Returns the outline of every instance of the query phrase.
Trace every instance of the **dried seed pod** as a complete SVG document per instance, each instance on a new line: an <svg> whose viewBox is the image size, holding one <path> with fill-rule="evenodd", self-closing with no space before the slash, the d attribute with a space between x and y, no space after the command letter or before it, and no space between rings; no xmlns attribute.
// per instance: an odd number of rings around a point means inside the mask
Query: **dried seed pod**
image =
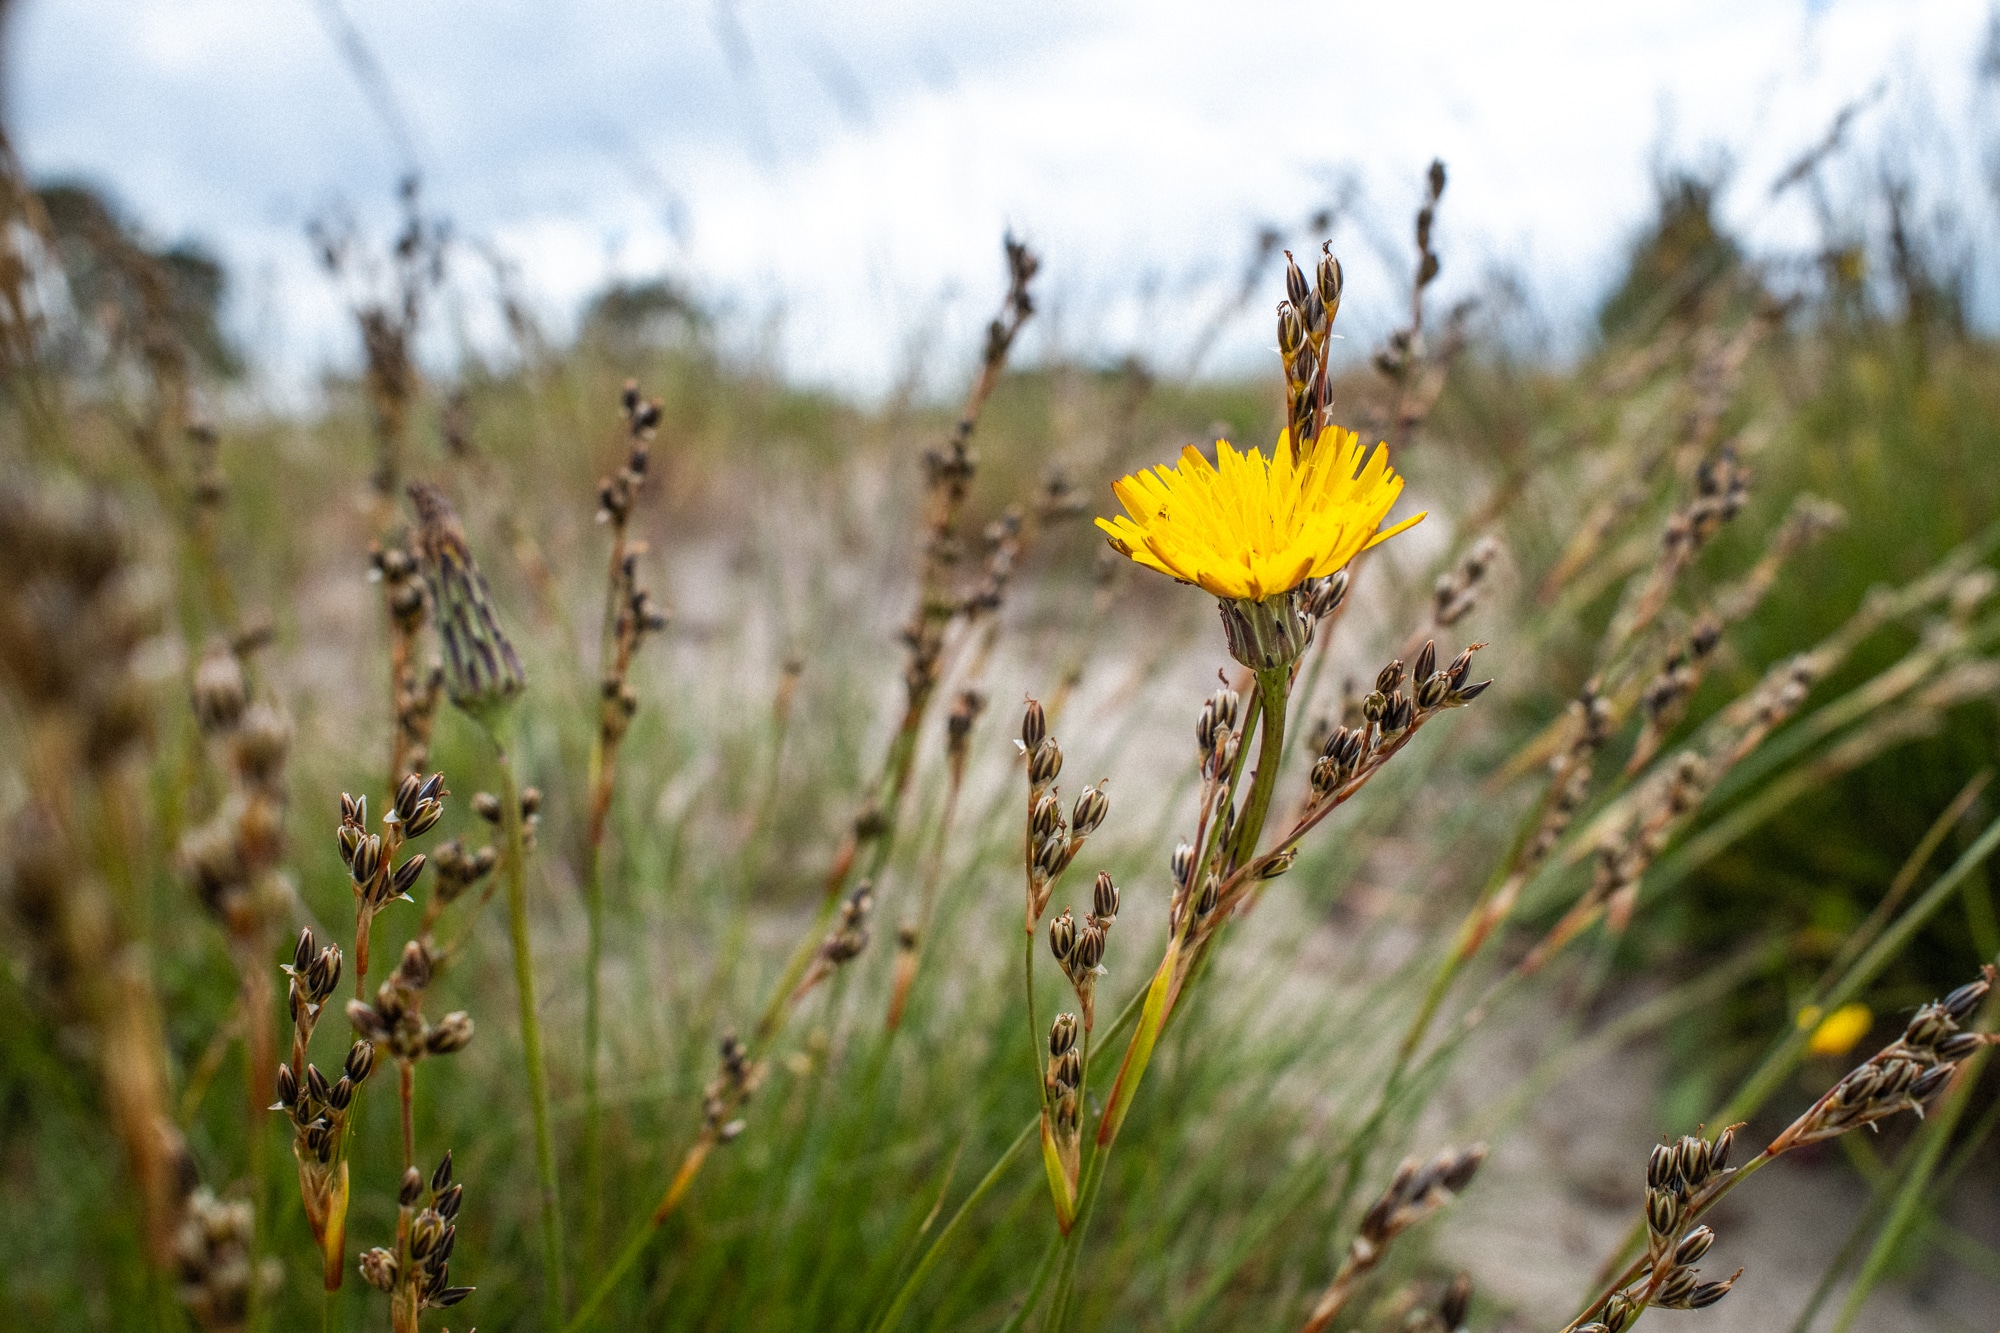
<svg viewBox="0 0 2000 1333"><path fill-rule="evenodd" d="M1955 1063L1964 1059L1988 1044L1987 1038L1981 1033L1966 1032L1956 1034L1939 1043L1936 1048L1937 1057L1941 1062Z"/></svg>
<svg viewBox="0 0 2000 1333"><path fill-rule="evenodd" d="M1349 576L1347 570L1343 569L1330 576L1308 582L1304 604L1306 613L1316 621L1324 619L1333 614L1344 602L1349 585Z"/></svg>
<svg viewBox="0 0 2000 1333"><path fill-rule="evenodd" d="M1985 997L1992 987L1988 979L1982 978L1955 989L1938 1004L1954 1022L1962 1021Z"/></svg>
<svg viewBox="0 0 2000 1333"><path fill-rule="evenodd" d="M357 1041L350 1048L344 1064L344 1075L357 1085L365 1082L372 1071L376 1060L376 1049L372 1043L365 1041Z"/></svg>
<svg viewBox="0 0 2000 1333"><path fill-rule="evenodd" d="M382 841L379 835L365 835L358 839L349 864L351 877L356 885L365 887L372 884L380 868L382 849Z"/></svg>
<svg viewBox="0 0 2000 1333"><path fill-rule="evenodd" d="M401 1268L394 1252L377 1246L363 1252L359 1260L359 1272L363 1279L372 1287L384 1293L394 1292Z"/></svg>
<svg viewBox="0 0 2000 1333"><path fill-rule="evenodd" d="M1663 1238L1672 1236L1676 1230L1682 1217L1684 1208L1683 1196L1673 1188L1649 1190L1646 1205L1647 1222L1649 1229L1655 1237Z"/></svg>
<svg viewBox="0 0 2000 1333"><path fill-rule="evenodd" d="M1049 928L1049 943L1051 951L1058 963L1067 968L1077 940L1076 925L1071 911L1066 908L1059 916L1051 920Z"/></svg>
<svg viewBox="0 0 2000 1333"><path fill-rule="evenodd" d="M1277 325L1278 347L1283 360L1289 368L1305 345L1307 333L1305 322L1295 307L1288 301L1279 303L1277 310Z"/></svg>
<svg viewBox="0 0 2000 1333"><path fill-rule="evenodd" d="M405 836L413 838L421 836L431 830L443 818L444 810L442 802L437 800L429 800L420 803L406 825Z"/></svg>
<svg viewBox="0 0 2000 1333"><path fill-rule="evenodd" d="M1093 906L1095 915L1100 921L1109 922L1117 917L1120 901L1118 889L1108 872L1099 872L1095 881Z"/></svg>
<svg viewBox="0 0 2000 1333"><path fill-rule="evenodd" d="M1102 823L1108 814L1108 800L1103 791L1106 781L1100 781L1097 785L1085 788L1076 801L1071 817L1071 826L1074 837L1081 838L1095 831Z"/></svg>
<svg viewBox="0 0 2000 1333"><path fill-rule="evenodd" d="M1059 1056L1073 1047L1077 1041L1078 1021L1074 1014L1064 1012L1058 1014L1052 1025L1049 1040L1049 1053L1051 1057Z"/></svg>
<svg viewBox="0 0 2000 1333"><path fill-rule="evenodd" d="M1688 1308L1688 1302L1698 1284L1698 1276L1692 1268L1674 1268L1656 1289L1653 1303L1664 1308Z"/></svg>
<svg viewBox="0 0 2000 1333"><path fill-rule="evenodd" d="M1909 1083L1907 1093L1910 1100L1919 1104L1926 1103L1944 1089L1956 1073L1956 1065L1938 1065L1918 1076Z"/></svg>
<svg viewBox="0 0 2000 1333"><path fill-rule="evenodd" d="M1031 814L1030 824L1032 835L1038 843L1059 833L1063 826L1062 808L1059 791L1052 789L1044 792L1035 802Z"/></svg>
<svg viewBox="0 0 2000 1333"><path fill-rule="evenodd" d="M471 802L472 809L480 818L490 824L499 825L502 813L498 798L490 792L481 791L474 795Z"/></svg>
<svg viewBox="0 0 2000 1333"><path fill-rule="evenodd" d="M1106 944L1106 933L1102 927L1087 919L1076 936L1073 948L1068 955L1067 961L1073 975L1078 976L1094 971L1102 959Z"/></svg>
<svg viewBox="0 0 2000 1333"><path fill-rule="evenodd" d="M409 1166L403 1173L399 1188L399 1203L404 1207L414 1207L422 1196L424 1183L423 1176L414 1166Z"/></svg>
<svg viewBox="0 0 2000 1333"><path fill-rule="evenodd" d="M1062 765L1062 752L1060 746L1053 737L1045 737L1030 755L1028 765L1028 776L1032 787L1040 788L1052 784L1060 773Z"/></svg>
<svg viewBox="0 0 2000 1333"><path fill-rule="evenodd" d="M1285 250L1287 264L1286 281L1287 298L1293 306L1303 308L1311 297L1312 291L1304 274L1292 256L1290 250Z"/></svg>
<svg viewBox="0 0 2000 1333"><path fill-rule="evenodd" d="M1189 886L1194 869L1195 849L1188 843L1182 842L1177 845L1170 862L1170 872L1175 883L1183 889Z"/></svg>
<svg viewBox="0 0 2000 1333"><path fill-rule="evenodd" d="M1703 1225L1690 1230L1677 1245L1674 1254L1674 1262L1679 1265L1694 1265L1705 1255L1714 1242L1715 1234L1710 1227Z"/></svg>
<svg viewBox="0 0 2000 1333"><path fill-rule="evenodd" d="M1692 1310L1704 1309L1715 1304L1728 1294L1742 1270L1727 1280L1698 1284L1688 1297L1686 1308Z"/></svg>
<svg viewBox="0 0 2000 1333"><path fill-rule="evenodd" d="M396 868L390 879L391 897L406 897L418 881L427 859L422 853L413 855Z"/></svg>
<svg viewBox="0 0 2000 1333"><path fill-rule="evenodd" d="M1039 702L1030 698L1026 705L1021 735L1021 742L1024 752L1032 756L1040 747L1046 736L1046 721L1044 711Z"/></svg>
<svg viewBox="0 0 2000 1333"><path fill-rule="evenodd" d="M1048 1069L1048 1080L1058 1096L1077 1087L1081 1079L1081 1052L1074 1046L1051 1059Z"/></svg>
<svg viewBox="0 0 2000 1333"><path fill-rule="evenodd" d="M1074 854L1074 844L1065 836L1059 833L1047 838L1038 845L1033 870L1043 883L1054 880L1067 868Z"/></svg>
<svg viewBox="0 0 2000 1333"><path fill-rule="evenodd" d="M453 1011L442 1018L425 1035L425 1046L427 1053L433 1055L446 1055L461 1050L468 1045L474 1034L474 1022L465 1011Z"/></svg>
<svg viewBox="0 0 2000 1333"><path fill-rule="evenodd" d="M1445 706L1451 694L1449 678L1445 673L1435 672L1423 678L1415 688L1414 701L1417 708L1426 711Z"/></svg>
<svg viewBox="0 0 2000 1333"><path fill-rule="evenodd" d="M451 1184L453 1177L453 1156L448 1148L433 1173L430 1182L431 1191L435 1194L443 1193Z"/></svg>

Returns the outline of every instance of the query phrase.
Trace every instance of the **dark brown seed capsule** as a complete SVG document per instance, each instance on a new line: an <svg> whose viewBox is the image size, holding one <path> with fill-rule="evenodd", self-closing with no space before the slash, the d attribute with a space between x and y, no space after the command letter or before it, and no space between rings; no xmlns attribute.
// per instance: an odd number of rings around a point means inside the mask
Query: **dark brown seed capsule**
<svg viewBox="0 0 2000 1333"><path fill-rule="evenodd" d="M1694 1265L1705 1255L1714 1242L1715 1234L1711 1228L1704 1225L1695 1228L1682 1238L1675 1251L1674 1262L1680 1265Z"/></svg>
<svg viewBox="0 0 2000 1333"><path fill-rule="evenodd" d="M1058 1014L1051 1028L1049 1043L1049 1052L1052 1057L1060 1056L1075 1045L1078 1028L1078 1021L1075 1015L1066 1012Z"/></svg>
<svg viewBox="0 0 2000 1333"><path fill-rule="evenodd" d="M1044 711L1038 701L1031 699L1027 702L1021 735L1022 744L1026 752L1031 755L1040 747L1046 735L1046 721Z"/></svg>
<svg viewBox="0 0 2000 1333"><path fill-rule="evenodd" d="M1051 921L1049 929L1049 940L1051 951L1058 962L1067 965L1076 944L1076 929L1074 919L1069 909L1065 909L1063 913Z"/></svg>
<svg viewBox="0 0 2000 1333"><path fill-rule="evenodd" d="M1120 903L1118 890L1111 876L1106 872L1099 872L1094 887L1094 913L1102 921L1110 921L1117 916Z"/></svg>
<svg viewBox="0 0 2000 1333"><path fill-rule="evenodd" d="M1076 974L1085 974L1096 968L1101 961L1105 950L1106 935L1102 927L1089 921L1078 931L1073 948L1068 956L1068 964Z"/></svg>

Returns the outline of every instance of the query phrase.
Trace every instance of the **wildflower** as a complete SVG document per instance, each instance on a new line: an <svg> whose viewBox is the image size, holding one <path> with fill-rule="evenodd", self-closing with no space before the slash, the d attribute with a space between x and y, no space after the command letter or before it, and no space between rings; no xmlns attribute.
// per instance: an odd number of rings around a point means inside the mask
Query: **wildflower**
<svg viewBox="0 0 2000 1333"><path fill-rule="evenodd" d="M1402 490L1402 478L1388 467L1386 447L1365 451L1355 433L1331 427L1317 440L1295 450L1290 431L1282 433L1270 459L1255 451L1239 453L1226 440L1217 442L1218 464L1212 465L1190 445L1176 468L1161 466L1126 477L1113 485L1127 516L1097 520L1113 547L1136 562L1202 588L1219 598L1229 648L1235 659L1259 671L1276 670L1296 660L1310 638L1309 598L1298 591L1308 580L1333 576L1358 554L1420 521L1422 513L1384 531L1380 525Z"/></svg>
<svg viewBox="0 0 2000 1333"><path fill-rule="evenodd" d="M1416 524L1422 513L1381 532L1380 525L1402 490L1402 478L1388 466L1385 446L1366 454L1355 432L1331 428L1303 457L1295 458L1289 432L1282 433L1271 459L1255 451L1239 453L1226 440L1217 443L1218 463L1212 466L1192 445L1184 449L1178 468L1161 466L1123 478L1113 486L1129 517L1096 520L1117 550L1140 563L1227 600L1256 602L1290 592L1308 579L1333 575L1362 551Z"/></svg>
<svg viewBox="0 0 2000 1333"><path fill-rule="evenodd" d="M1864 1004L1856 1002L1845 1005L1822 1018L1815 1006L1800 1014L1800 1027L1813 1029L1807 1046L1813 1056L1838 1057L1846 1055L1867 1035L1873 1024L1873 1012Z"/></svg>

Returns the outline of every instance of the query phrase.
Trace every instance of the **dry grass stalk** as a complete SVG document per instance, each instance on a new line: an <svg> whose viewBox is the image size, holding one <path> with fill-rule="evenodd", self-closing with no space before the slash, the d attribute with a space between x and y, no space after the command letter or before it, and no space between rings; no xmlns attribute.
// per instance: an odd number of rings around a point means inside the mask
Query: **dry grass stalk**
<svg viewBox="0 0 2000 1333"><path fill-rule="evenodd" d="M437 707L443 690L443 666L435 660L426 661L421 650L422 631L429 614L416 556L399 545L376 543L371 549L371 576L379 581L388 624L392 726L389 770L392 786L427 767Z"/></svg>
<svg viewBox="0 0 2000 1333"><path fill-rule="evenodd" d="M158 610L138 588L123 527L102 498L73 484L39 483L17 476L0 489L0 554L11 574L0 591L0 669L25 725L25 801L8 836L9 907L48 993L62 1012L93 1033L106 1125L123 1150L146 1255L166 1272L177 1262L183 1220L197 1178L172 1114L164 1034L137 903L145 831L135 823L144 808L129 762L149 731L153 700L134 657L158 630Z"/></svg>
<svg viewBox="0 0 2000 1333"><path fill-rule="evenodd" d="M391 1296L391 1326L395 1333L418 1333L423 1310L451 1308L473 1293L473 1287L451 1285L448 1266L455 1244L455 1221L463 1201L463 1185L454 1182L452 1156L448 1150L428 1179L412 1165L405 1168L399 1185L397 1245L394 1251L380 1246L363 1253L359 1270L368 1284Z"/></svg>
<svg viewBox="0 0 2000 1333"><path fill-rule="evenodd" d="M1480 1143L1463 1150L1445 1149L1428 1163L1409 1157L1398 1167L1389 1186L1366 1213L1334 1278L1301 1327L1301 1333L1324 1333L1357 1293L1363 1280L1379 1264L1396 1237L1442 1209L1467 1187L1486 1157L1486 1147ZM1444 1329L1455 1330L1463 1324L1470 1284L1453 1283L1454 1295L1438 1313Z"/></svg>
<svg viewBox="0 0 2000 1333"><path fill-rule="evenodd" d="M598 1057L601 1025L601 967L604 919L603 861L605 836L617 780L619 749L640 700L628 678L634 658L648 636L664 631L667 620L638 579L638 563L647 548L629 537L629 522L648 470L651 444L661 417L661 403L643 398L635 380L627 382L620 397L628 435L628 455L619 473L600 482L597 517L612 532L600 642L598 715L588 774L585 886L588 933L585 968L584 1076L585 1117L583 1155L587 1205L585 1251L594 1266L600 1249L602 1176Z"/></svg>
<svg viewBox="0 0 2000 1333"><path fill-rule="evenodd" d="M1989 963L1980 978L1919 1009L1896 1040L1842 1078L1744 1167L1727 1165L1738 1126L1726 1129L1712 1140L1691 1136L1653 1150L1647 1168L1646 1249L1562 1333L1623 1333L1650 1307L1699 1310L1727 1295L1742 1270L1722 1281L1701 1281L1693 1266L1712 1244L1715 1233L1699 1220L1746 1178L1786 1153L1909 1110L1919 1115L1952 1082L1962 1062L2000 1038L1960 1027L1992 989L1997 973Z"/></svg>
<svg viewBox="0 0 2000 1333"><path fill-rule="evenodd" d="M923 721L943 675L947 631L969 610L968 599L955 590L955 577L963 556L959 523L976 465L969 444L1018 334L1035 309L1029 288L1041 261L1026 244L1010 236L1004 241L1009 285L997 316L989 323L981 365L946 444L924 455L926 483L921 522L923 538L918 597L902 635L906 650L904 711L881 767L868 786L862 805L836 852L826 878L819 913L780 974L748 1044L728 1038L718 1084L746 1095L761 1075L761 1049L779 1034L798 1000L811 989L802 985L809 971L825 962L829 938L822 935L856 872L871 887L887 862L910 780ZM571 1325L582 1325L641 1254L652 1233L677 1209L714 1147L729 1140L709 1115L650 1217L634 1231L612 1265L574 1317Z"/></svg>
<svg viewBox="0 0 2000 1333"><path fill-rule="evenodd" d="M1009 235L1004 242L1009 281L998 315L989 323L981 365L945 445L924 453L925 489L920 522L922 539L918 597L901 635L906 650L904 711L882 766L865 793L862 807L837 853L825 883L822 913L830 912L858 867L865 878L878 878L888 856L914 765L921 726L943 675L947 631L978 602L978 589L969 600L955 585L964 554L959 522L977 464L970 443L987 401L1003 373L1013 342L1036 308L1029 289L1041 261L1027 245ZM782 1015L782 1004L811 954L796 954L759 1025L760 1040L768 1039ZM865 865L858 860L864 848L870 852Z"/></svg>
<svg viewBox="0 0 2000 1333"><path fill-rule="evenodd" d="M412 350L426 302L443 280L447 235L443 224L422 214L418 178L406 177L398 191L403 223L391 246L388 275L381 272L381 260L367 252L353 219L332 217L315 219L308 229L321 263L332 279L351 285L350 310L360 336L365 360L364 383L375 440L375 456L369 483L375 493L379 525L386 530L393 522L395 498L401 485L410 416L422 382Z"/></svg>

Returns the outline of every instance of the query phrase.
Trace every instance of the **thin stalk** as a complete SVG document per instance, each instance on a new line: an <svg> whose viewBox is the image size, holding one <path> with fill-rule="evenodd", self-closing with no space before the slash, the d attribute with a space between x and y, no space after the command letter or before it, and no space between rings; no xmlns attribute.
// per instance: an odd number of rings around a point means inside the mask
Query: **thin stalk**
<svg viewBox="0 0 2000 1333"><path fill-rule="evenodd" d="M1032 1122L1022 1130L955 1211L897 1292L887 1310L870 1325L868 1333L891 1333L897 1327L909 1304L931 1270L941 1257L944 1247L970 1212L992 1189L1034 1135L1035 1126Z"/></svg>
<svg viewBox="0 0 2000 1333"><path fill-rule="evenodd" d="M533 1118L543 1243L545 1321L552 1328L562 1325L562 1279L563 1245L547 1083L537 1006L526 892L525 843L518 785L507 748L497 731L488 730L495 747L501 789L499 795L505 850L502 869L505 880L525 1070L529 1082Z"/></svg>
<svg viewBox="0 0 2000 1333"><path fill-rule="evenodd" d="M1066 1324L1078 1263L1107 1164L1125 1116L1149 1063L1152 1048L1172 1011L1180 938L1169 943L1168 954L1149 991L1145 1017L1128 1048L1116 1083L1099 1123L1096 1146L1085 1170L1072 1229L1062 1242L1062 1253L1045 1333L1061 1333ZM1257 672L1257 696L1262 733L1257 763L1239 834L1228 858L1235 867L1248 864L1261 836L1280 771L1291 677L1289 666ZM1194 901L1191 889L1182 928L1192 921Z"/></svg>
<svg viewBox="0 0 2000 1333"><path fill-rule="evenodd" d="M1991 1048L1977 1052L1966 1061L1943 1109L1922 1128L1925 1138L1891 1206L1889 1216L1849 1290L1831 1333L1847 1333L1906 1235L1917 1225L1927 1189L1968 1103ZM2000 1005L1989 995L1978 1028L1986 1031Z"/></svg>
<svg viewBox="0 0 2000 1333"><path fill-rule="evenodd" d="M602 1215L601 1105L598 1062L601 1026L601 970L604 917L603 888L603 840L605 820L599 809L610 804L606 747L601 730L592 743L589 778L592 806L585 859L584 895L587 919L583 1069L584 1122L582 1136L585 1205L583 1254L587 1272L595 1269L600 1258Z"/></svg>
<svg viewBox="0 0 2000 1333"><path fill-rule="evenodd" d="M408 1059L398 1060L400 1117L403 1157L403 1166L406 1171L415 1164L414 1126L414 1062Z"/></svg>
<svg viewBox="0 0 2000 1333"><path fill-rule="evenodd" d="M1038 1263L1028 1292L1019 1306L1001 1329L999 1333L1019 1333L1038 1304L1054 1267L1054 1263L1060 1247L1060 1238L1053 1238Z"/></svg>

